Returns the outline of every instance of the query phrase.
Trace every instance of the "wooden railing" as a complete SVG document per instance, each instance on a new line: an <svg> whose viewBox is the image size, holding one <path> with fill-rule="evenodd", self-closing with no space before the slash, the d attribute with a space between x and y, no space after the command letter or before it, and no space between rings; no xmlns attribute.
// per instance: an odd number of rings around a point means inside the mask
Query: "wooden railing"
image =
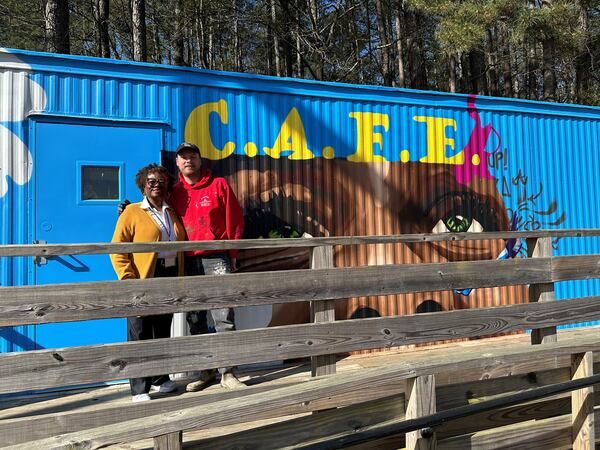
<svg viewBox="0 0 600 450"><path fill-rule="evenodd" d="M22 245L0 247L0 256L47 256L70 254L101 254L166 250L295 247L310 247L311 269L273 272L230 274L225 282L220 276L205 276L0 288L0 326L10 326L134 316L231 307L310 301L312 323L306 324L157 340L0 354L0 394L89 383L312 356L312 374L329 376L268 391L248 388L242 397L226 398L198 408L198 399L180 398L141 405L129 404L100 411L0 420L0 445L14 444L14 448L92 448L153 437L158 448L178 448L182 431L346 406L293 422L294 430L309 429L326 449L327 433L340 435L337 418L360 417L368 407L381 422L432 416L451 396L443 377L466 388L492 367L501 376L569 368L569 379L587 378L593 374L593 352L600 350L600 339L589 333L557 341L556 326L600 319L599 296L554 301L554 282L600 278L600 255L551 256L551 238L600 236L600 230L562 230L554 231L420 235L131 244ZM431 242L449 240L517 239L526 239L530 258L503 260L333 268L333 245ZM334 300L352 297L438 291L529 284L529 300L535 303L394 317L334 321ZM495 349L487 344L440 358L367 370L349 375L335 375L336 354L451 339L480 337L532 328L531 343L544 345L524 347L516 345ZM573 448L592 448L595 441L593 387L573 390L571 407L553 408L525 413L512 424L531 417L549 419L547 410L560 419L572 409L573 422L551 442L563 442L567 432ZM449 427L444 425L406 433L407 448L427 448L435 443ZM474 424L463 419L463 431L490 428L489 423L476 419ZM261 431L275 440L282 428ZM507 411L522 411L524 407L510 406ZM314 428L315 420L330 426ZM376 426L363 417L364 427ZM518 435L525 444L531 438ZM452 448L452 438L448 437L446 444ZM357 431L345 429L349 436ZM312 439L303 443L310 448ZM397 402L404 404L399 412Z"/></svg>

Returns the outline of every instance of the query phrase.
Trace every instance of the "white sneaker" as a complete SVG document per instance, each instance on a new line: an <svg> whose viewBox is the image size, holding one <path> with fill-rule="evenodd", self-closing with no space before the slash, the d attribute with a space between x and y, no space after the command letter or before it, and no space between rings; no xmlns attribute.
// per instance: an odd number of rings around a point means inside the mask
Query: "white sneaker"
<svg viewBox="0 0 600 450"><path fill-rule="evenodd" d="M177 386L176 385L172 380L168 380L160 385L152 385L150 391L153 392L165 393L169 393L173 392L177 390Z"/></svg>
<svg viewBox="0 0 600 450"><path fill-rule="evenodd" d="M133 395L132 398L132 402L139 402L150 401L151 399L151 397L146 393L142 393L144 394Z"/></svg>

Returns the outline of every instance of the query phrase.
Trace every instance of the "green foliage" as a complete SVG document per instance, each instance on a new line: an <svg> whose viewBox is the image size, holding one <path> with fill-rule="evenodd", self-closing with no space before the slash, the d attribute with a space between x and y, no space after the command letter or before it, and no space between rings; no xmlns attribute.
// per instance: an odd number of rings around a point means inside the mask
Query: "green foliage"
<svg viewBox="0 0 600 450"><path fill-rule="evenodd" d="M483 42L486 38L488 29L499 23L512 21L524 7L524 2L520 0L438 0L434 1L422 0L412 0L411 5L416 9L436 17L437 21L436 36L444 53L448 55L464 52L483 46Z"/></svg>
<svg viewBox="0 0 600 450"><path fill-rule="evenodd" d="M0 47L14 48L44 51L44 23L43 16L45 2L42 0L3 0L0 3Z"/></svg>
<svg viewBox="0 0 600 450"><path fill-rule="evenodd" d="M525 40L529 38L533 38L543 40L547 39L552 40L561 48L566 51L577 51L583 44L585 37L584 33L580 26L579 17L579 13L572 1L564 0L555 0L551 5L538 8L522 8L514 23L513 30L513 35L516 40Z"/></svg>

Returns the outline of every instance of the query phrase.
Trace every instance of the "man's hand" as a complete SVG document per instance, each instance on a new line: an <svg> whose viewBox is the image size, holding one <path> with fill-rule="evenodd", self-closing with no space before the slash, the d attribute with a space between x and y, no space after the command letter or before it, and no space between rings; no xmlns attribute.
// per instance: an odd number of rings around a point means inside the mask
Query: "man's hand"
<svg viewBox="0 0 600 450"><path fill-rule="evenodd" d="M118 205L117 210L119 216L123 213L127 206L128 205L132 202L126 199Z"/></svg>

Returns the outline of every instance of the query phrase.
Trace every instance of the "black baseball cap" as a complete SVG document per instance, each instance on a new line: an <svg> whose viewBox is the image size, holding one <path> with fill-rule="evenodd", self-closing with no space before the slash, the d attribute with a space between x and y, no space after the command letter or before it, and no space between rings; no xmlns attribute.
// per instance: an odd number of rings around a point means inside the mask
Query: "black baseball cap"
<svg viewBox="0 0 600 450"><path fill-rule="evenodd" d="M188 151L196 153L200 156L200 151L198 147L195 144L187 142L183 142L177 147L176 151L176 155L179 155L181 152Z"/></svg>

